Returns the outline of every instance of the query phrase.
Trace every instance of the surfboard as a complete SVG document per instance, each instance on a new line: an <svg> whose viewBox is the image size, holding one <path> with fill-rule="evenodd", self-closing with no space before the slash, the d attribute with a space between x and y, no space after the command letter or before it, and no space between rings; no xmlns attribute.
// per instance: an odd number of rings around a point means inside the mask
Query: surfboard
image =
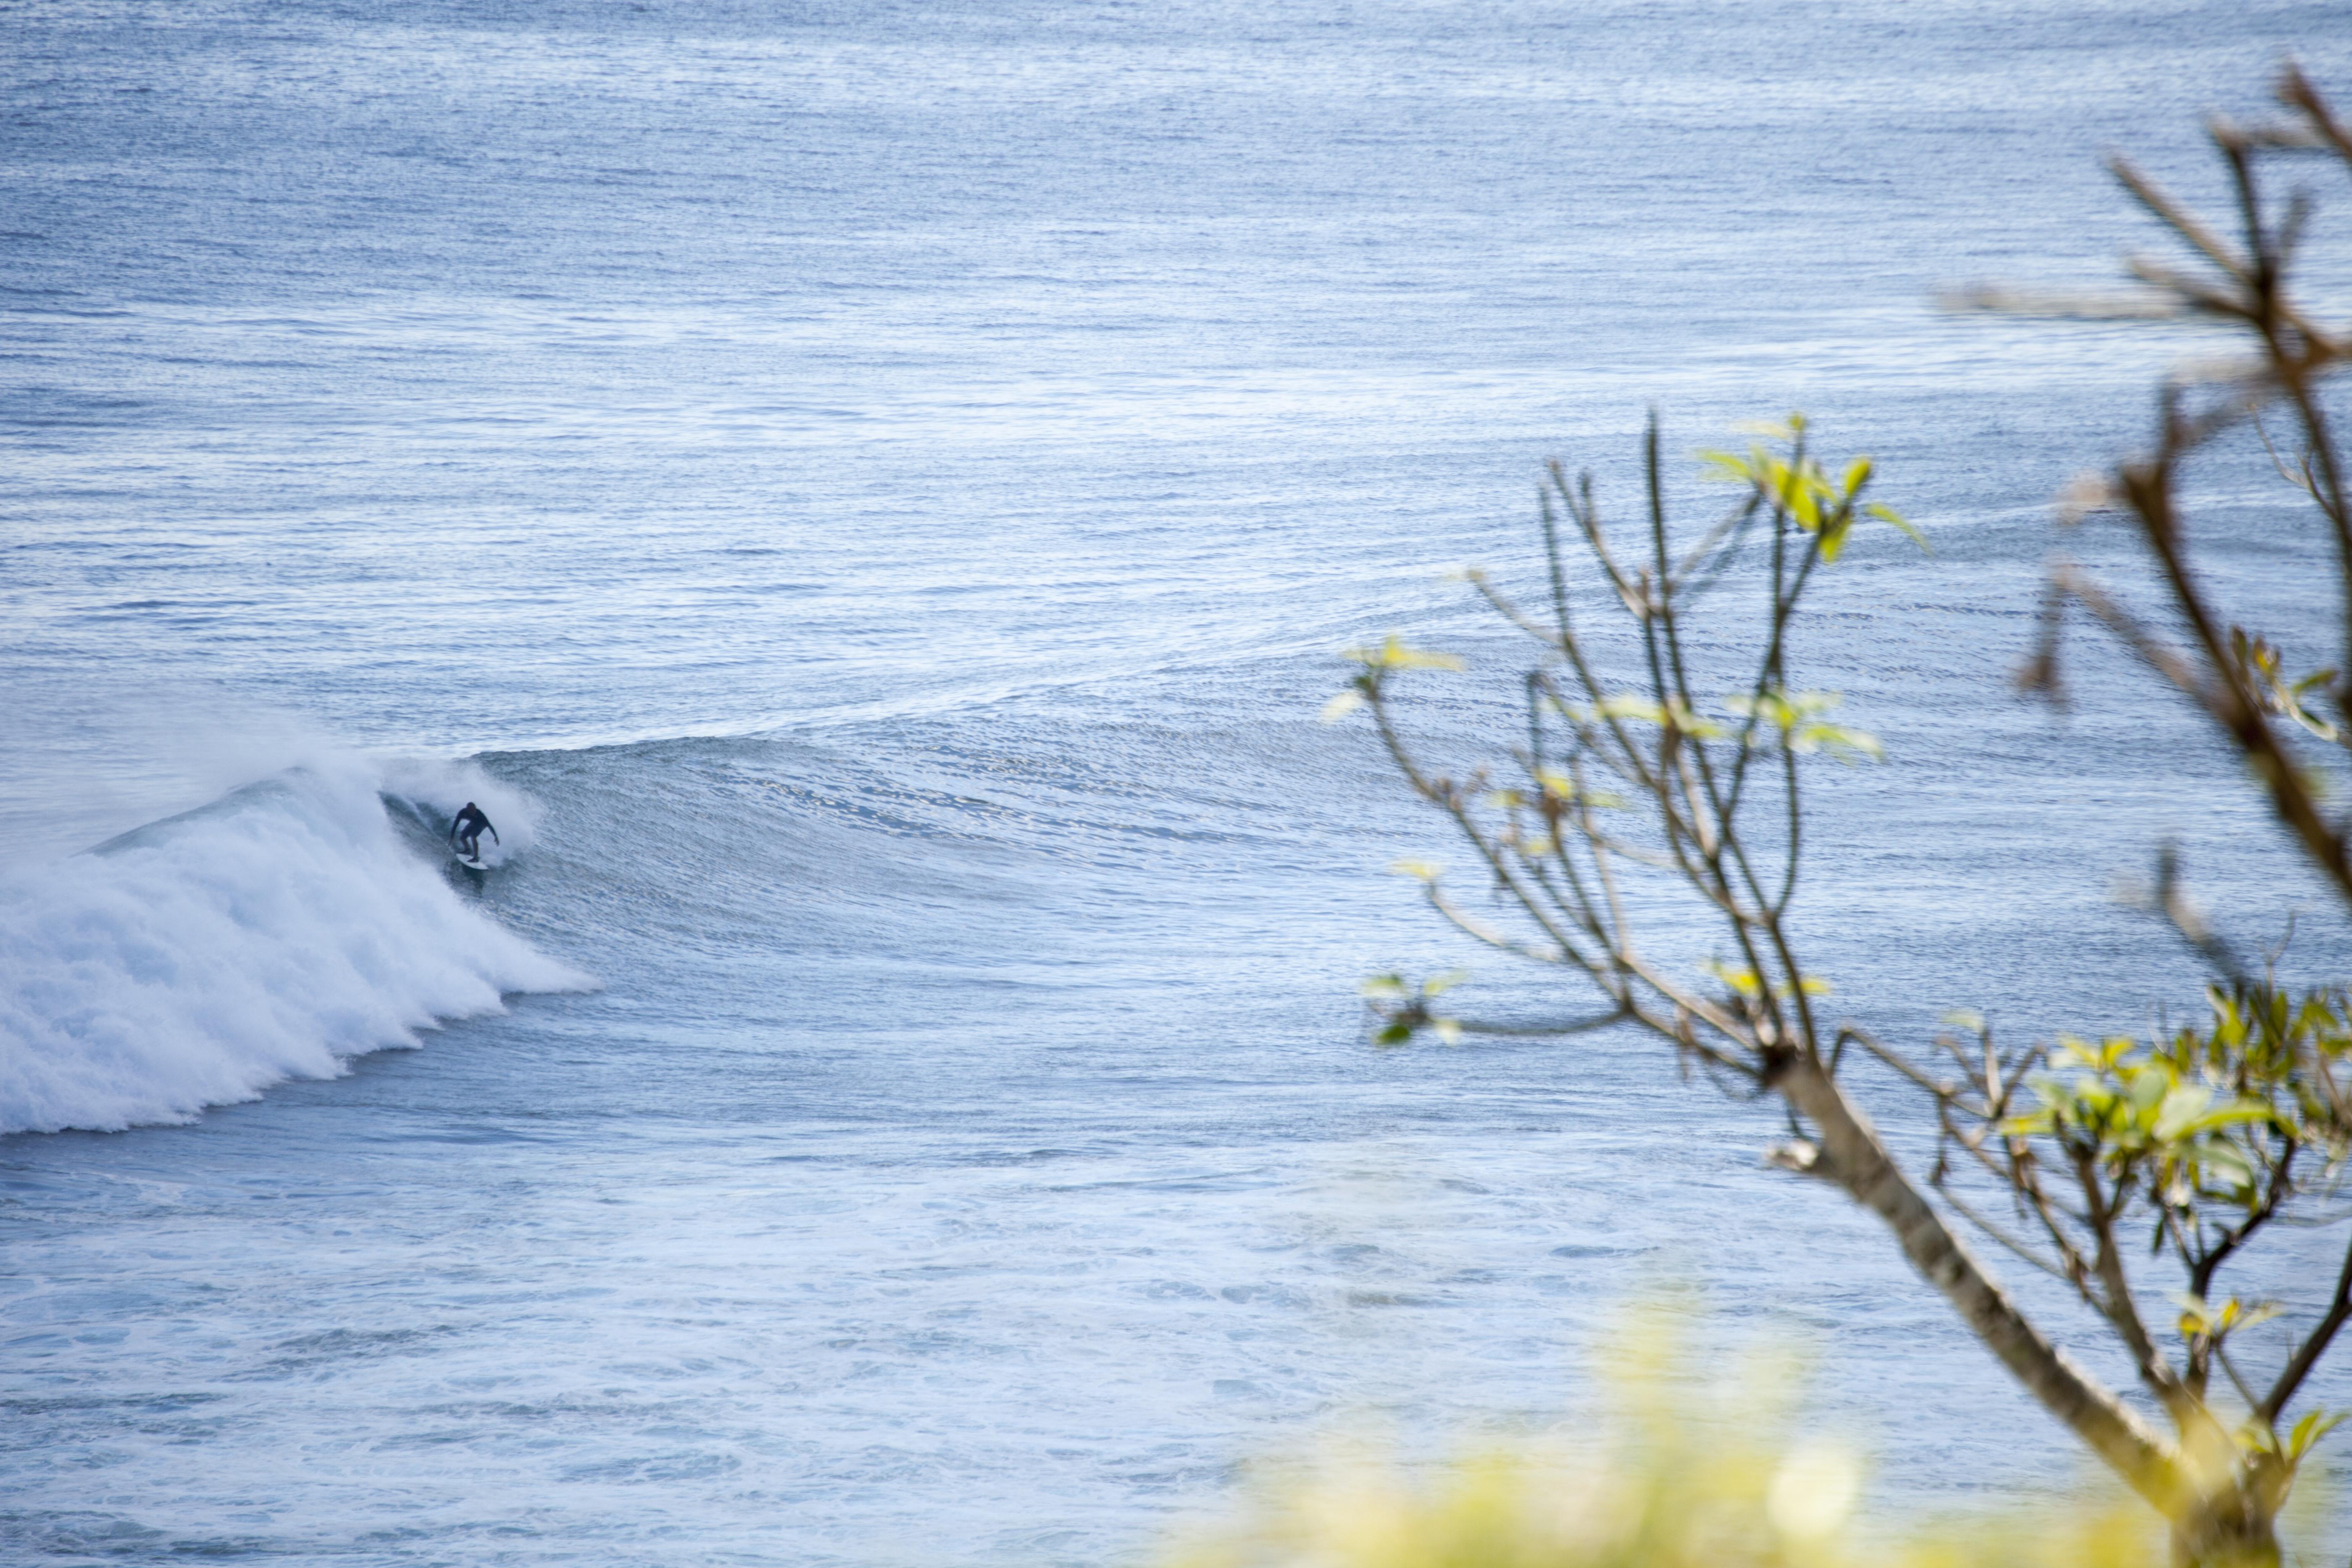
<svg viewBox="0 0 2352 1568"><path fill-rule="evenodd" d="M485 871L489 868L487 862L479 858L470 858L460 854L452 856L457 865L471 871Z"/></svg>

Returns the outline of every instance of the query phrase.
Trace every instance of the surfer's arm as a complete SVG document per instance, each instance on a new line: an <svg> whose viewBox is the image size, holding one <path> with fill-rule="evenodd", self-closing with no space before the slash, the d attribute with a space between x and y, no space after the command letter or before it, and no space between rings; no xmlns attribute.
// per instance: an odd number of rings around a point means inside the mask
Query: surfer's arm
<svg viewBox="0 0 2352 1568"><path fill-rule="evenodd" d="M484 827L490 835L496 842L502 846L502 842L494 826L485 821Z"/></svg>

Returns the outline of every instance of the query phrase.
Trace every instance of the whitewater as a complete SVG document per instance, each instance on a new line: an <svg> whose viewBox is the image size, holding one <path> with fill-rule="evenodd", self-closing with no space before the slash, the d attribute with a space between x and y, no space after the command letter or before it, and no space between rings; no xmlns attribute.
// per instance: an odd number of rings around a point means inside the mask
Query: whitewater
<svg viewBox="0 0 2352 1568"><path fill-rule="evenodd" d="M499 1011L503 994L583 988L592 983L472 908L395 827L388 803L425 826L432 844L467 793L506 808L504 837L487 847L494 862L530 847L530 817L514 794L447 769L446 781L404 780L414 794L384 798L377 772L355 757L280 773L196 810L126 833L70 859L16 869L0 888L0 949L10 956L0 1013L9 1048L0 1062L0 1132L102 1130L189 1120L202 1108L246 1100L290 1077L333 1077L366 1051L418 1044L418 1029Z"/></svg>
<svg viewBox="0 0 2352 1568"><path fill-rule="evenodd" d="M0 606L0 1559L34 1563L1097 1564L1146 1561L1171 1530L1227 1506L1255 1463L1370 1430L1416 1454L1583 1423L1612 1325L1664 1288L1697 1289L1724 1331L1819 1347L1816 1414L1875 1456L1870 1503L1890 1519L2077 1480L2077 1456L1848 1206L1759 1163L1779 1125L1622 1039L1374 1050L1355 989L1366 973L1469 965L1481 1005L1534 1014L1559 995L1433 927L1391 862L1453 853L1358 726L1318 722L1349 647L1395 632L1468 656L1468 676L1420 688L1414 722L1467 765L1514 667L1449 570L1474 562L1529 585L1534 479L1559 455L1629 516L1645 410L1664 419L1677 516L1717 506L1695 458L1741 420L1801 407L1929 536L1859 539L1825 586L1800 663L1888 757L1823 779L1800 913L1839 1005L1895 1038L1980 1007L2011 1036L2137 1027L2198 1003L2166 933L2116 896L2174 838L2208 902L2256 943L2297 918L2290 963L2340 974L2347 936L2197 726L2098 638L2075 643L2066 712L2018 700L2061 486L2144 433L2153 377L2206 340L2127 322L2016 323L1940 312L1942 285L2098 281L2152 235L2098 171L2110 145L2210 201L2196 116L2252 112L2285 51L2352 96L2352 46L2327 8L2290 4L1786 5L681 5L81 0L2 12ZM2253 446L2198 478L2218 578L2290 622L2317 603L2273 552L2294 506ZM2286 1233L2257 1262L2265 1287L2307 1311L2330 1233ZM446 825L471 800L499 830L488 875L449 863ZM2314 282L2342 296L2349 201L2323 191ZM2128 542L2093 527L2069 548L2127 579ZM2304 1537L2349 1550L2339 1478ZM2042 1279L2011 1281L2098 1355Z"/></svg>

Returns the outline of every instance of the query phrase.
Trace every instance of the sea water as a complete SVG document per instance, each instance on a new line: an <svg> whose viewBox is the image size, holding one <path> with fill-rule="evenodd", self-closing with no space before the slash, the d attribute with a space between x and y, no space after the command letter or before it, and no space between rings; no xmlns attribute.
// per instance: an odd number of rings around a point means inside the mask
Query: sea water
<svg viewBox="0 0 2352 1568"><path fill-rule="evenodd" d="M2128 323L2022 324L1939 314L1940 284L2099 282L2154 235L2097 168L2117 143L2201 200L2220 194L2194 117L2251 112L2286 53L2352 96L2352 42L2332 7L2297 5L176 4L63 0L3 9L0 646L0 1183L1 1552L22 1563L1096 1563L1139 1559L1171 1524L1223 1507L1246 1464L1371 1427L1420 1452L1584 1423L1611 1334L1662 1290L1696 1286L1724 1324L1812 1347L1817 1417L1875 1452L1874 1504L1891 1518L2075 1479L2076 1453L1843 1199L1759 1166L1775 1116L1720 1096L1632 1037L1373 1051L1354 994L1363 973L1473 963L1472 1005L1528 1017L1579 998L1447 938L1384 867L1449 847L1356 726L1316 723L1347 645L1394 630L1473 656L1463 681L1421 680L1414 712L1451 766L1476 761L1517 658L1442 573L1466 560L1527 582L1538 464L1561 455L1628 516L1643 410L1657 407L1674 475L1738 419L1807 408L1832 450L1866 452L1936 548L1863 539L1823 589L1802 670L1888 745L1883 766L1821 771L1802 930L1844 1011L1916 1044L1948 1007L1983 1008L2009 1037L2133 1026L2198 1005L2194 968L2116 892L2169 836L2234 933L2260 944L2301 910L2289 963L2340 973L2345 933L2196 725L2095 637L2077 638L2066 714L2017 700L2058 487L2141 437L2155 374L2205 341ZM2196 479L2219 581L2282 625L2319 624L2293 501L2243 443ZM2276 1237L2249 1279L2310 1318L2341 1231ZM489 875L446 867L437 836L468 798L499 826ZM2318 282L2341 285L2346 192L2324 187ZM2023 1280L2070 1344L2124 1383L2095 1330ZM2128 545L2095 528L2071 547L2128 579ZM1688 914L1660 910L1660 941L1704 944ZM1682 516L1722 500L1676 478Z"/></svg>

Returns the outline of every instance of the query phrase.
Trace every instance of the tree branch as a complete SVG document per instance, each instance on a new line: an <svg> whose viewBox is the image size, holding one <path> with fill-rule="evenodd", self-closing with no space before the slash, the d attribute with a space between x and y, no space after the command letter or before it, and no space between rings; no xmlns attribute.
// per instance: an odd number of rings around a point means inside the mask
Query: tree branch
<svg viewBox="0 0 2352 1568"><path fill-rule="evenodd" d="M2282 1413L2348 1319L2352 1319L2352 1246L2348 1246L2329 1310L2293 1356L2272 1388L2256 1407L2255 1414L2267 1425L2274 1426Z"/></svg>
<svg viewBox="0 0 2352 1568"><path fill-rule="evenodd" d="M1906 1177L1862 1112L1825 1071L1792 1054L1771 1082L1821 1132L1832 1179L1887 1224L1912 1265L1946 1297L1969 1328L2040 1403L2073 1431L2135 1490L2169 1516L2180 1507L2183 1480L2175 1453L2121 1401L2040 1332Z"/></svg>

